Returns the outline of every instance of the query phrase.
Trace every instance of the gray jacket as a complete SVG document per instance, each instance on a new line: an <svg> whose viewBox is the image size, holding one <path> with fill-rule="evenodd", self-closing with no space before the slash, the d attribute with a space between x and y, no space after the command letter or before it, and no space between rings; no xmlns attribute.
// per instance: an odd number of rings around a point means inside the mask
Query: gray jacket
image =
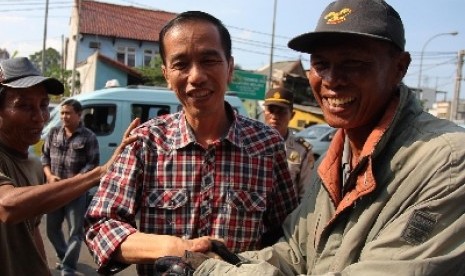
<svg viewBox="0 0 465 276"><path fill-rule="evenodd" d="M401 87L398 100L392 105L393 109L390 116L381 120L387 127L383 129L377 127L369 138L367 149L362 151L363 159L353 171L354 188L342 195L339 186L340 168L344 137L343 131L339 130L318 169L318 175L313 174L312 187L306 194L301 204L286 220L283 228L286 236L273 246L259 251L242 253L251 263L237 267L212 259L206 261L198 269L195 275L357 275L465 275L465 130L447 121L438 119L424 112L412 93L405 87Z"/></svg>

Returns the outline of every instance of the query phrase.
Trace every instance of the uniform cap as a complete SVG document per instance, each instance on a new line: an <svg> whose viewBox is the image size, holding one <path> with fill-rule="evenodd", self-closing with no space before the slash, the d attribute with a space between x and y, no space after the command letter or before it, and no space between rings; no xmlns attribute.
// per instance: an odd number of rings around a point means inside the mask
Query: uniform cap
<svg viewBox="0 0 465 276"><path fill-rule="evenodd" d="M293 92L285 88L273 88L268 91L265 96L265 100L264 104L265 106L270 105L276 105L286 107L290 107L292 110L294 97Z"/></svg>

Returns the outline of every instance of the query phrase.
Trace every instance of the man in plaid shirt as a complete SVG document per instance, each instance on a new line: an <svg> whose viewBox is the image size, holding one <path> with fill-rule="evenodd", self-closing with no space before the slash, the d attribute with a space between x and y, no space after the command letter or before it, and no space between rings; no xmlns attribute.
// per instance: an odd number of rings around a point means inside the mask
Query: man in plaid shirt
<svg viewBox="0 0 465 276"><path fill-rule="evenodd" d="M229 32L219 20L204 12L186 12L180 14L165 26L160 33L160 52L163 62L162 70L170 88L173 89L183 106L183 110L177 113L154 118L133 131L138 137L137 141L126 148L104 177L86 215L86 242L102 272L113 271L132 263L138 264L138 275L152 275L154 271L153 261L162 256L182 256L185 250L204 251L210 249L209 237L223 240L228 248L235 252L260 248L279 237L282 221L298 205L298 196L291 179L287 165L283 140L277 131L257 121L238 115L224 99L228 84L232 78L234 67ZM140 213L140 224L136 225L136 213Z"/></svg>
<svg viewBox="0 0 465 276"><path fill-rule="evenodd" d="M96 135L90 130L85 127L81 121L82 106L76 99L69 99L61 104L60 117L62 122L62 126L52 128L44 144L42 158L42 162L47 183L51 183L90 171L99 165L99 148ZM46 226L47 230L47 235L55 250L58 258L57 269L62 270L62 275L74 275L79 257L81 245L84 235L83 231L84 215L87 207L86 192L80 196L62 207L52 212L47 214ZM62 229L62 224L66 218L69 228L69 240L65 241Z"/></svg>

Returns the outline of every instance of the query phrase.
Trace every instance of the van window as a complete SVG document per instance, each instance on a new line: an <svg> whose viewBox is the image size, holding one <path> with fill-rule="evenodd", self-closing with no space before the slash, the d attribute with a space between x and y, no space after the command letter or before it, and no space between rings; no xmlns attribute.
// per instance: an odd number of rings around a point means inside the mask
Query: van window
<svg viewBox="0 0 465 276"><path fill-rule="evenodd" d="M112 133L114 129L115 125L115 121L116 107L115 105L89 105L84 108L81 117L83 122L86 127L90 129L98 136L108 135Z"/></svg>
<svg viewBox="0 0 465 276"><path fill-rule="evenodd" d="M137 117L141 119L141 123L142 123L148 120L157 116L161 116L162 115L171 113L170 110L170 106L166 105L155 105L137 104L133 104L131 109L131 121Z"/></svg>

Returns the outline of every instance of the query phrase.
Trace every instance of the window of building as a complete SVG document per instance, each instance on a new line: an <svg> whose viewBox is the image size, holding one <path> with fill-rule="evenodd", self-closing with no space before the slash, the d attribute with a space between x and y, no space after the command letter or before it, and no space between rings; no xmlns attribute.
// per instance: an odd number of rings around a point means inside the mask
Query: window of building
<svg viewBox="0 0 465 276"><path fill-rule="evenodd" d="M149 67L150 65L150 63L155 56L155 52L154 50L146 49L145 51L144 49L143 66L145 67Z"/></svg>
<svg viewBox="0 0 465 276"><path fill-rule="evenodd" d="M128 66L135 67L135 55L136 51L135 48L131 47L127 47L119 46L121 47L117 47L117 51L116 58L119 62L123 63Z"/></svg>

